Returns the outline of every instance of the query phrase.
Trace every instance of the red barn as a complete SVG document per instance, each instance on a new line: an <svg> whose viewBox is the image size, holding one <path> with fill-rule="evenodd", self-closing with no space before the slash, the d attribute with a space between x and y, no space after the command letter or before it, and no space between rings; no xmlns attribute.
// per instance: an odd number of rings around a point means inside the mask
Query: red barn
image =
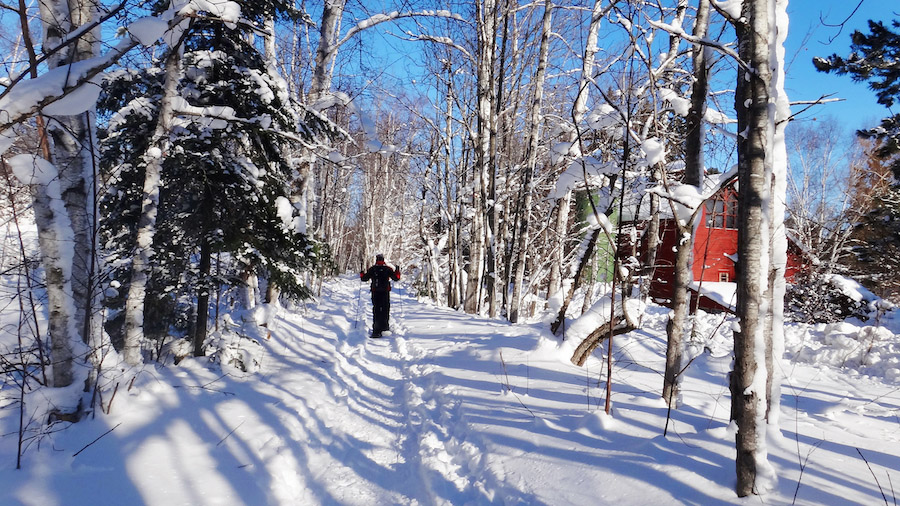
<svg viewBox="0 0 900 506"><path fill-rule="evenodd" d="M703 309L733 311L735 304L738 230L737 225L737 194L735 184L731 183L718 191L714 196L706 201L694 236L693 259L692 308L699 307ZM677 229L673 218L662 218L660 222L660 242L651 281L650 295L656 301L665 305L672 299L672 284L674 277L675 243L677 236ZM789 239L786 278L789 282L799 270L804 268L802 251ZM647 264L646 241L642 237L638 249L642 263ZM638 224L639 229L646 228Z"/></svg>

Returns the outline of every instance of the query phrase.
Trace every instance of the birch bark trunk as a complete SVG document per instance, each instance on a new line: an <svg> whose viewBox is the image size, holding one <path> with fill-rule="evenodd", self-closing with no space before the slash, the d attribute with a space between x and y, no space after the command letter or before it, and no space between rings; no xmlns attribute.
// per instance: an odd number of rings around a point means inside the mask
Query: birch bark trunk
<svg viewBox="0 0 900 506"><path fill-rule="evenodd" d="M549 49L549 39L552 28L552 15L553 5L551 0L545 0L544 7L540 47L529 120L525 173L523 177L523 197L521 217L519 221L518 250L514 269L513 290L510 302L509 320L514 323L518 322L526 264L528 259L528 251L530 239L531 210L533 198L532 180L537 164L537 154L544 86Z"/></svg>
<svg viewBox="0 0 900 506"><path fill-rule="evenodd" d="M449 216L448 244L449 256L448 260L450 273L447 300L449 307L458 308L463 304L463 273L460 261L462 257L460 234L461 230L459 225L461 214L461 208L462 204L459 200L459 194L453 195L451 180L452 165L450 155L451 149L447 146L444 167L444 194ZM453 71L452 60L448 59L446 70L447 89L444 133L448 143L453 139L453 113L454 96L452 83Z"/></svg>
<svg viewBox="0 0 900 506"><path fill-rule="evenodd" d="M38 238L47 294L51 365L50 386L63 387L71 385L74 380L74 349L80 342L74 319L75 309L71 286L72 254L73 244L72 237L65 232L71 230L71 225L61 197L61 187L55 167L46 160L29 155L19 155L12 158L10 163L17 178L23 183L31 186L33 193L33 210L38 232Z"/></svg>
<svg viewBox="0 0 900 506"><path fill-rule="evenodd" d="M172 47L166 60L164 94L160 108L158 121L154 131L151 150L145 156L146 160L145 177L143 188L143 197L135 250L132 259L132 274L125 305L124 332L124 360L131 365L137 365L143 362L141 349L143 338L144 314L144 304L150 272L153 240L156 229L156 218L159 201L159 187L162 164L170 144L170 136L174 120L174 101L178 94L177 88L181 77L181 57L179 49Z"/></svg>
<svg viewBox="0 0 900 506"><path fill-rule="evenodd" d="M738 54L748 67L741 67L738 73L735 100L738 122L738 180L740 189L738 215L738 255L740 259L737 288L737 311L739 330L734 332L734 368L731 374L732 415L738 427L736 435L736 493L742 498L755 492L758 469L765 464L760 458L760 439L765 433L760 414L764 413L765 381L760 385L760 366L756 349L764 339L765 319L769 309L765 297L768 268L766 264L770 234L763 205L770 197L770 183L767 178L766 159L769 146L769 110L771 73L769 66L769 0L748 0L743 3L741 14L743 22L737 24Z"/></svg>
<svg viewBox="0 0 900 506"><path fill-rule="evenodd" d="M787 259L787 240L784 220L787 197L787 157L785 141L785 130L789 120L790 104L785 88L785 50L784 45L787 35L787 0L774 0L774 15L770 22L775 39L770 41L770 65L773 70L771 89L775 104L771 127L773 131L772 147L767 165L771 169L772 197L770 201L769 217L771 231L769 264L770 302L770 314L766 336L766 368L767 372L766 393L767 400L765 418L770 428L778 429L780 418L781 381L783 369L779 363L784 355L784 305L786 286L785 275Z"/></svg>
<svg viewBox="0 0 900 506"><path fill-rule="evenodd" d="M330 91L332 78L332 67L335 56L335 47L338 24L343 14L345 4L345 0L326 0L320 25L320 34L316 54L312 80L309 92L309 103L315 102L324 93Z"/></svg>
<svg viewBox="0 0 900 506"><path fill-rule="evenodd" d="M491 0L486 0L478 4L478 33L477 84L478 116L477 137L475 141L476 158L472 200L473 212L467 281L464 309L467 313L478 313L481 308L481 303L486 243L485 213L487 201L485 179L491 167L491 135L493 112L493 68L496 43L495 38L496 31L495 2Z"/></svg>
<svg viewBox="0 0 900 506"><path fill-rule="evenodd" d="M51 347L54 351L54 386L66 386L74 380L72 348L75 344L69 340L87 342L92 335L91 322L95 265L95 217L93 212L94 194L94 141L93 107L87 113L71 116L56 116L47 121L45 131L52 141L45 154L58 171L58 180L66 218L72 230L72 255L67 259L59 259L68 265L46 264L48 292L67 293L71 300L64 304L51 302L50 328ZM57 48L72 31L95 20L99 8L94 0L47 0L38 3L43 29L43 45L47 50ZM98 54L99 27L81 35L73 45L63 47L47 59L48 68L52 69L90 58ZM46 213L36 208L46 201L46 189L39 189L35 202L36 214ZM42 252L42 257L48 261L53 256ZM42 249L48 245L42 241Z"/></svg>
<svg viewBox="0 0 900 506"><path fill-rule="evenodd" d="M88 112L75 116L55 117L56 121L50 123L49 132L54 141L54 164L59 169L62 194L74 233L74 250L72 270L72 291L75 304L75 326L82 340L86 342L90 339L91 331L90 321L92 310L93 290L96 256L94 251L96 227L93 206L95 195L94 175L95 155L93 141L95 137L94 112L93 106ZM69 0L68 4L73 30L94 21L98 14L98 4L93 0ZM99 27L84 34L76 43L69 58L71 62L85 60L98 55Z"/></svg>
<svg viewBox="0 0 900 506"><path fill-rule="evenodd" d="M695 217L678 217L677 227L679 236L675 257L671 316L667 324L667 341L666 364L664 375L663 398L670 407L676 407L679 401L680 381L684 348L684 334L690 300L688 291L692 276L692 254L694 241ZM702 45L694 45L692 55L694 80L692 84L691 105L686 120L687 136L685 142L685 174L683 183L701 188L704 170L703 145L705 134L703 123L708 88L705 49ZM699 0L692 35L702 39L706 37L709 17L709 0ZM677 47L677 42L675 47L669 49L672 55ZM686 8L687 2L683 1L679 4ZM684 224L680 223L682 219L687 220Z"/></svg>

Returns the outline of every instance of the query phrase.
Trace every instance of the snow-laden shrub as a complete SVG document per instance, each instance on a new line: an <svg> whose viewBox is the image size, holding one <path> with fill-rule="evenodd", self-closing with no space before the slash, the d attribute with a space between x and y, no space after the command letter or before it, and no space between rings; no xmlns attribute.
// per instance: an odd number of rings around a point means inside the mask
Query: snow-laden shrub
<svg viewBox="0 0 900 506"><path fill-rule="evenodd" d="M182 338L171 338L160 348L159 359L161 362L168 363L168 360L171 358L173 364L177 365L184 359L192 355L193 351L193 345L190 339Z"/></svg>
<svg viewBox="0 0 900 506"><path fill-rule="evenodd" d="M258 371L261 365L263 353L263 348L257 340L234 332L225 331L212 333L206 342L207 356L210 356L212 361L220 364L224 367L232 367L246 373L252 373Z"/></svg>
<svg viewBox="0 0 900 506"><path fill-rule="evenodd" d="M795 282L788 287L785 304L785 314L790 320L803 323L834 323L854 317L866 322L871 316L874 309L873 302L877 299L873 294L851 279L836 275L822 275L815 272L805 275L799 275Z"/></svg>

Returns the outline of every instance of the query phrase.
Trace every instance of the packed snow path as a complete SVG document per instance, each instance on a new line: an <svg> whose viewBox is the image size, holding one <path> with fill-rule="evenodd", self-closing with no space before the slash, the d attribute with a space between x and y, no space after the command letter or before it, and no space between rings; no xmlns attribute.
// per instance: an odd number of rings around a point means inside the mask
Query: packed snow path
<svg viewBox="0 0 900 506"><path fill-rule="evenodd" d="M290 430L288 441L273 432L274 447L288 450L276 466L283 496L274 498L282 504L451 504L495 502L512 498L531 504L531 497L515 490L503 490L499 481L482 465L483 449L469 439L460 417L459 402L444 393L450 388L434 364L436 355L465 354L473 344L470 336L483 331L470 319L448 312L435 319L435 309L411 301L400 288L395 294L393 330L382 339L368 339L371 314L366 310L368 294L360 291L356 283L331 284L322 299L330 302L310 310L306 318L286 315L281 328L273 329L274 351L283 346L283 353L268 359L279 364L270 370L271 383L279 385L284 392L282 423ZM303 324L309 320L325 322L326 328ZM457 334L446 332L451 327Z"/></svg>
<svg viewBox="0 0 900 506"><path fill-rule="evenodd" d="M725 376L730 367L729 337L721 316L709 315L699 321L698 334L705 336L684 380L683 403L666 425L667 409L659 398L665 341L665 308L650 308L641 329L616 340L612 417L602 411L605 364L593 357L583 369L570 364L571 348L547 334L545 323L513 325L418 302L401 285L392 294L393 333L377 340L368 338L371 313L366 286L349 276L328 283L315 303L270 315L268 327L257 326L250 314L221 322L231 330L222 334L233 355L251 365L248 372L204 358L106 373L118 386L115 397L101 399L108 412L58 431L38 433L36 420L30 426L22 470L15 470L15 437L1 438L0 504L54 505L437 505L524 504L549 505L744 504L734 494L734 438L728 427L729 401ZM784 388L781 437L768 450L779 477L778 489L751 501L772 504L893 504L900 460L900 397L897 382L824 365L840 348L811 338L814 328L791 331L809 342L799 349L809 362L793 361ZM864 343L885 359L900 343L894 331L884 334L885 343ZM14 409L2 413L3 434L15 434Z"/></svg>

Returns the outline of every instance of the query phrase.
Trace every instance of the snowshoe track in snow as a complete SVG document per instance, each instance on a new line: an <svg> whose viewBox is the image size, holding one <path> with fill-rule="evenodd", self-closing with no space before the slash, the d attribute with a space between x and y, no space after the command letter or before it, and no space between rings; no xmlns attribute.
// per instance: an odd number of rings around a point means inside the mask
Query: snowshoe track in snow
<svg viewBox="0 0 900 506"><path fill-rule="evenodd" d="M498 481L484 462L485 449L469 437L461 403L452 395L450 386L443 384L434 361L440 350L460 350L463 344L442 339L419 345L416 335L419 330L433 334L436 315L422 314L414 300L395 301L401 296L395 291L390 330L378 339L369 338L371 313L370 308L362 313L367 319L366 325L338 324L346 333L332 337L336 352L333 357L326 358L325 347L309 341L298 347L300 354L312 354L326 367L331 398L344 402L347 415L328 422L332 431L353 434L356 445L367 450L349 458L381 471L372 476L361 470L354 480L372 480L386 489L380 503L387 497L392 504L502 504L523 502L510 493L505 499ZM334 308L320 308L326 313L316 318L337 325L339 307L350 304L349 296L353 296L352 285L346 282L333 285ZM361 434L367 430L362 421L381 427L376 433ZM310 419L315 413L298 409L299 419ZM403 315L415 315L409 322ZM322 410L332 413L333 407Z"/></svg>

